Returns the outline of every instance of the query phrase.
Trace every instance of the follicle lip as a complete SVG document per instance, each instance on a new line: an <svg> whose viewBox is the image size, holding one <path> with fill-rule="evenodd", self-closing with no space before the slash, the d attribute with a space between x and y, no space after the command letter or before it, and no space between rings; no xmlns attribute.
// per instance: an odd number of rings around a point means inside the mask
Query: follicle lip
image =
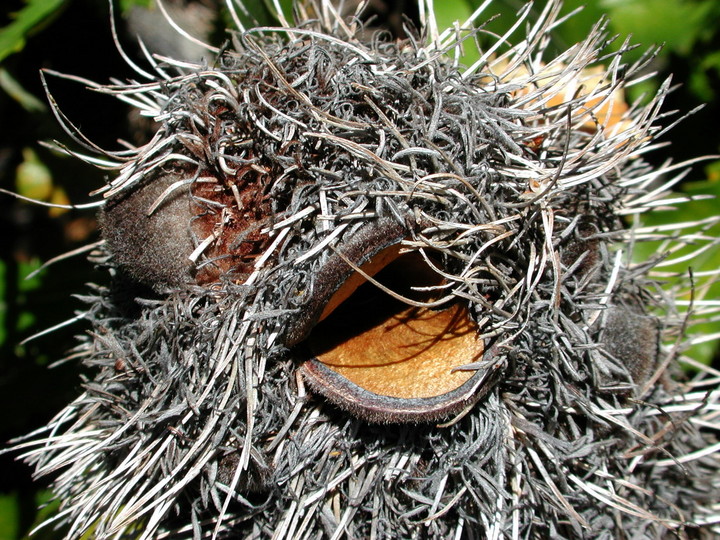
<svg viewBox="0 0 720 540"><path fill-rule="evenodd" d="M335 267L321 269L320 275L336 281L320 284L319 290L325 292L311 303L313 327L306 333L297 349L307 359L299 368L310 388L356 416L372 422L426 422L439 420L462 409L481 397L487 374L486 370L463 369L467 364L480 365L483 359L485 342L477 336L477 326L462 302L448 302L439 307L435 305L446 285L440 273L428 263L428 255L400 249L402 237L396 229L383 239L382 229L377 227L355 237L356 251L349 247L342 258L345 269L335 261ZM387 289L412 300L413 307L387 293ZM347 264L348 260L362 271L357 272ZM364 275L370 275L375 283L366 282Z"/></svg>
<svg viewBox="0 0 720 540"><path fill-rule="evenodd" d="M301 365L300 372L313 390L323 395L332 402L360 418L373 423L420 423L435 422L446 418L473 404L484 396L491 376L489 371L477 371L460 387L438 396L421 398L400 398L378 394L367 390L345 378L337 375L333 370L316 358L312 358Z"/></svg>
<svg viewBox="0 0 720 540"><path fill-rule="evenodd" d="M351 266L347 264L346 259L361 267L369 262L384 250L397 248L408 233L406 227L390 219L382 219L364 226L339 248L315 274L310 297L286 332L285 345L291 347L306 339L310 332L323 317L334 300L332 299L340 289L347 286L355 271Z"/></svg>

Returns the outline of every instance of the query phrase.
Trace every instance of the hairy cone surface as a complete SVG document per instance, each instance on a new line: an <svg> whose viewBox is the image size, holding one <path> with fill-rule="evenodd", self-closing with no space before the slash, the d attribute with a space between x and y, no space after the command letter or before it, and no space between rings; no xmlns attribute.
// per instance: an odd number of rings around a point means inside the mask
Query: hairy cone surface
<svg viewBox="0 0 720 540"><path fill-rule="evenodd" d="M716 530L720 484L716 410L718 394L706 373L684 382L676 364L684 316L649 274L659 259L633 265L630 245L657 236L656 231L629 228L624 216L650 211L668 192L657 184L673 169L653 170L641 160L659 129L655 121L668 85L646 106L624 104L621 89L644 65L623 65L622 55L602 52L607 39L601 23L585 41L552 58L545 49L560 7L551 0L527 27L524 42L490 49L476 65L461 71L452 55L464 32L435 35L431 1L422 6L424 26L409 40L393 41L336 17L326 1L317 5L318 16L276 29L237 29L231 45L206 66L164 61L146 82L97 87L132 103L160 125L152 141L132 151L105 154L119 173L102 191L104 245L94 258L115 277L87 297L90 328L75 351L93 371L83 393L25 446L40 475L52 473L70 538L91 530L98 539L127 533L150 539L168 531L196 537L355 538L652 538ZM422 302L426 310L465 310L482 348L458 364L472 375L469 386L431 402L369 390L335 372L314 379L307 374L313 360L306 343L331 297L354 272L394 244L439 276ZM135 298L133 310L116 301L120 288L132 282L150 286L156 293ZM691 238L679 224L678 246ZM520 22L529 16L529 5L517 15Z"/></svg>

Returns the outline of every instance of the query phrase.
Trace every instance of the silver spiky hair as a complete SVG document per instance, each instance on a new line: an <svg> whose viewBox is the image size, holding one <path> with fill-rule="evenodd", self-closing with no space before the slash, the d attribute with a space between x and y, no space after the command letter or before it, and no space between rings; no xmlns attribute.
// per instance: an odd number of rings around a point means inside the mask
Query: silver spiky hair
<svg viewBox="0 0 720 540"><path fill-rule="evenodd" d="M84 318L92 325L74 352L92 371L82 394L21 447L39 475L50 475L62 508L52 521L66 525L68 539L90 532L96 538L180 536L250 538L646 538L719 532L720 473L717 372L697 364L691 377L679 369L692 338L690 310L712 317L717 305L693 295L712 274L683 279L663 288L653 272L718 242L704 235L708 221L642 228L643 214L681 201L669 191L683 177L687 164L651 168L642 160L661 131L659 109L670 83L646 104L625 105L622 89L640 79L650 55L629 66L622 61L629 43L610 53L604 21L595 26L586 40L553 57L549 53L550 33L559 23L559 1L548 1L533 20L531 3L519 12L515 24L467 68L460 66L461 48L481 35L472 29L491 2L484 2L470 20L440 33L430 0L420 2L421 27L404 41L391 40L339 15L329 0L296 5L296 23L273 28L245 28L228 0L236 24L231 45L202 65L147 55L153 71L136 70L147 81L91 86L133 105L159 127L148 144L111 153L94 146L57 111L60 121L89 154L70 153L118 173L99 191L104 242L91 257L111 274L110 286L93 286ZM459 387L435 397L397 397L368 390L318 361L306 348L330 300L352 274L419 310L464 309L483 352L450 370L467 376ZM399 258L401 280L419 265L438 277L416 297L369 275L367 264L391 247L416 258ZM655 259L633 261L633 245L663 238L667 243ZM525 40L509 43L516 29L525 29ZM361 318L352 306L347 321Z"/></svg>

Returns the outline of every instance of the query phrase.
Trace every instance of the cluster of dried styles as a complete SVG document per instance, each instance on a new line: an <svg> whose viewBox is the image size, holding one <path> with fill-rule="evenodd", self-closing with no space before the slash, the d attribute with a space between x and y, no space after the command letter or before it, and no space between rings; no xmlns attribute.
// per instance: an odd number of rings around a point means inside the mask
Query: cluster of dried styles
<svg viewBox="0 0 720 540"><path fill-rule="evenodd" d="M550 33L558 23L559 3L553 0L521 9L510 33L497 39L471 67L458 65L462 46L485 34L470 31L473 21L439 33L430 0L421 3L421 26L406 40L391 39L338 15L328 0L296 5L296 24L245 30L238 19L229 47L210 51L208 64L198 65L148 55L151 73L137 66L140 82L92 86L129 103L158 124L149 143L115 152L98 149L57 112L84 152L70 152L117 173L98 193L103 240L91 256L111 277L86 296L89 330L72 353L89 368L82 395L21 446L39 475L50 475L62 508L52 521L66 525L69 539L90 531L96 537L359 538L655 538L718 533L720 491L717 371L682 372L679 360L689 344L687 310L713 314L687 283L663 289L653 276L663 259L633 262L633 245L663 238L665 229L634 226L653 208L671 203L670 188L683 174L677 165L655 170L642 161L661 129L658 112L668 84L646 105L627 105L622 89L640 77L645 61L627 66L622 53L607 53L605 25L599 22L586 40L553 57L549 53ZM702 249L716 241L702 236L704 222L675 224L664 250ZM519 44L507 42L517 28L526 32Z"/></svg>

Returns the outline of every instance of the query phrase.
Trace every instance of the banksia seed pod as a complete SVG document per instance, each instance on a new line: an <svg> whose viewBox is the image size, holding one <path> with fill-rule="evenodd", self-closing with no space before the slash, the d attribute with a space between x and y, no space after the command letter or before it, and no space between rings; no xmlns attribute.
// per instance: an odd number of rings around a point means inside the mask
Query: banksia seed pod
<svg viewBox="0 0 720 540"><path fill-rule="evenodd" d="M623 91L645 64L624 65L621 51L607 54L605 24L598 23L586 40L551 59L546 48L560 5L551 0L527 27L525 41L509 46L505 35L466 70L453 59L470 26L437 34L431 2L421 3L422 26L402 42L367 33L356 20L342 20L327 0L309 14L299 4L297 25L235 30L232 42L206 66L164 59L142 83L95 85L153 117L160 127L148 144L101 158L118 173L101 191L103 244L93 258L113 276L109 286L93 288L86 317L92 326L75 351L95 373L82 394L24 446L39 475L55 473L53 485L71 539L89 531L100 539L126 534L147 538L173 533L197 537L500 538L655 537L718 532L720 482L716 417L718 394L709 372L684 382L676 360L688 343L678 290L664 291L651 275L660 258L633 264L631 247L662 232L630 226L627 217L650 211L666 198L676 165L654 170L641 159L660 130L658 115L668 84L646 105L624 103ZM690 224L678 224L674 248L693 242ZM518 12L518 26L531 16L530 4Z"/></svg>

